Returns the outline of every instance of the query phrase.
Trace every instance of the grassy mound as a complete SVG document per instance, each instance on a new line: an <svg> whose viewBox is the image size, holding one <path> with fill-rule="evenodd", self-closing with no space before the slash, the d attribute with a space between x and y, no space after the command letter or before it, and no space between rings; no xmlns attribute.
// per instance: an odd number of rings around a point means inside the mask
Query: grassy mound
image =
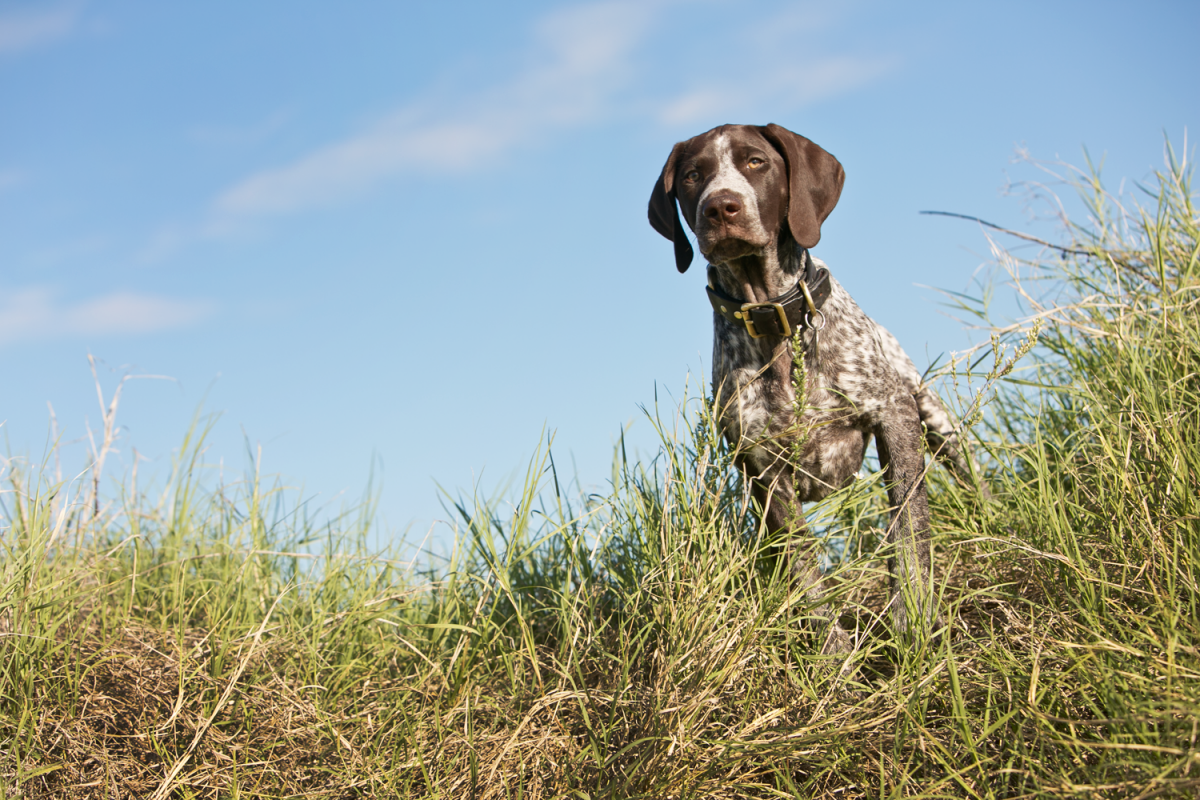
<svg viewBox="0 0 1200 800"><path fill-rule="evenodd" d="M462 538L450 564L425 570L366 548L369 515L314 522L299 499L258 479L212 489L202 479L198 442L186 443L175 476L161 497L148 496L131 477L105 498L90 481L77 490L10 461L0 545L0 798L399 797L626 798L1193 796L1200 785L1200 497L1200 235L1184 168L1172 166L1159 179L1147 207L1125 214L1093 184L1093 221L1042 261L1017 265L1051 281L1058 301L1031 307L1041 334L1018 372L1012 366L1034 341L1026 327L998 336L983 393L965 403L993 499L935 469L929 476L941 602L951 626L936 636L896 639L881 615L886 587L880 538L887 506L877 481L864 480L813 510L832 590L858 650L836 660L819 657L821 626L804 622L810 610L779 574L704 402L659 418L663 449L651 464L616 462L610 496L574 498L561 491L547 450L535 457L514 503L462 504Z"/></svg>

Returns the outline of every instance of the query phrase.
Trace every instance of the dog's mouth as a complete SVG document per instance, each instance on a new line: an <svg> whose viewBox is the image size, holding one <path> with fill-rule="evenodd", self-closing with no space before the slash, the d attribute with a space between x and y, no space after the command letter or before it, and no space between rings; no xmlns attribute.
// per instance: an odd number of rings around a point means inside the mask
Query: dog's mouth
<svg viewBox="0 0 1200 800"><path fill-rule="evenodd" d="M743 239L727 236L723 238L700 237L699 245L701 252L710 263L716 264L760 252L762 246Z"/></svg>

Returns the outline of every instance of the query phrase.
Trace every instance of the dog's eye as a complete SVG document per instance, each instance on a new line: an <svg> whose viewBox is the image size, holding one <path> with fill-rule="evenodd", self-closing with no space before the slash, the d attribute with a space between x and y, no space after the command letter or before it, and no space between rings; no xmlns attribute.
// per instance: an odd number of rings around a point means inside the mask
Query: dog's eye
<svg viewBox="0 0 1200 800"><path fill-rule="evenodd" d="M767 163L764 159L757 157L751 157L748 162L748 166L752 169L759 169Z"/></svg>
<svg viewBox="0 0 1200 800"><path fill-rule="evenodd" d="M701 177L699 171L695 170L691 170L686 173L684 177L686 181L694 182L699 181Z"/></svg>

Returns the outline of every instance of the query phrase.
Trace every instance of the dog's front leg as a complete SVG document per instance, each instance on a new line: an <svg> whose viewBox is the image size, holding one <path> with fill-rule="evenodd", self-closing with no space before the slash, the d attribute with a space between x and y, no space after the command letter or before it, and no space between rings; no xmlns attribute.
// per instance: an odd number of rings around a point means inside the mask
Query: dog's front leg
<svg viewBox="0 0 1200 800"><path fill-rule="evenodd" d="M814 606L811 614L827 623L822 653L827 654L847 653L852 649L852 642L848 633L842 628L831 605L824 601L824 583L814 552L815 541L810 537L802 512L801 503L796 500L792 488L794 479L790 467L776 470L772 481L761 475L751 481L752 491L762 510L766 530L775 537L782 538L780 554L793 590L801 592Z"/></svg>
<svg viewBox="0 0 1200 800"><path fill-rule="evenodd" d="M915 613L920 621L929 624L931 631L941 626L941 620L932 596L932 580L929 538L930 522L924 478L924 455L921 424L914 399L906 394L888 407L875 431L880 462L884 466L892 514L887 540L892 547L889 567L891 578L891 606L894 624L898 632L907 632L911 614Z"/></svg>

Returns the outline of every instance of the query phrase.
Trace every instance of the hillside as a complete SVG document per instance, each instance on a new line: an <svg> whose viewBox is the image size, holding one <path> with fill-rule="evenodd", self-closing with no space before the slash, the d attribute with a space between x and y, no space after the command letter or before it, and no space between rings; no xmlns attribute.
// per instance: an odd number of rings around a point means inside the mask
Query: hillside
<svg viewBox="0 0 1200 800"><path fill-rule="evenodd" d="M1171 162L1135 207L1109 195L1089 172L1077 180L1091 216L1065 228L1062 241L1022 256L996 249L1029 313L1022 323L996 329L990 345L948 367L940 387L968 425L991 500L936 468L929 473L939 591L949 627L935 635L895 638L882 616L885 500L877 481L863 480L811 510L836 601L859 647L843 664L817 655L820 627L804 622L808 609L776 569L703 398L648 412L663 436L654 460L632 464L618 451L609 495L574 497L543 447L512 498L461 502L461 539L450 563L419 567L367 548L371 508L331 519L310 518L301 497L262 477L216 486L203 466L204 421L188 432L170 485L148 492L132 475L101 481L102 458L82 481L56 482L50 469L12 460L4 470L0 534L0 798L355 798L1194 797L1200 788L1200 229L1186 164Z"/></svg>

